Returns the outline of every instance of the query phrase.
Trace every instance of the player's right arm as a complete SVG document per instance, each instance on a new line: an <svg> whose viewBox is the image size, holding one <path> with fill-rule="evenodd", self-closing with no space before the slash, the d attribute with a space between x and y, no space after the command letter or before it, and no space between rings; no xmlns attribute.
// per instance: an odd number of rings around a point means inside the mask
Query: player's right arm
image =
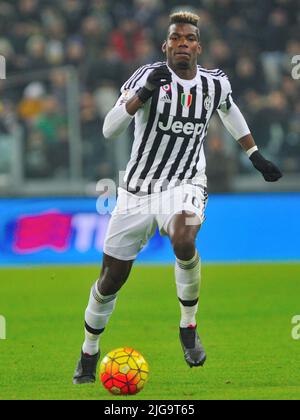
<svg viewBox="0 0 300 420"><path fill-rule="evenodd" d="M122 94L114 108L109 112L104 121L103 132L105 138L112 138L117 137L127 129L138 110L143 107L148 100L152 97L156 89L157 89L164 85L171 83L171 74L166 65L158 67L149 73L143 86L137 86L136 90L122 90Z"/></svg>

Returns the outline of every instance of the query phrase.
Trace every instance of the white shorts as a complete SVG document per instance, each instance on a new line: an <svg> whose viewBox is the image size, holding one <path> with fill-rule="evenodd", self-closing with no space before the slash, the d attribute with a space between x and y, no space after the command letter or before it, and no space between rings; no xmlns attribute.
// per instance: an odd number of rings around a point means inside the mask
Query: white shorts
<svg viewBox="0 0 300 420"><path fill-rule="evenodd" d="M104 244L104 253L117 259L126 261L135 260L140 252L156 232L157 227L159 227L160 234L164 236L168 235L168 226L174 215L184 212L191 212L191 216L186 218L186 225L202 225L205 220L205 213L208 197L205 187L186 184L165 191L145 196L136 196L119 187L118 191L118 200L109 223Z"/></svg>

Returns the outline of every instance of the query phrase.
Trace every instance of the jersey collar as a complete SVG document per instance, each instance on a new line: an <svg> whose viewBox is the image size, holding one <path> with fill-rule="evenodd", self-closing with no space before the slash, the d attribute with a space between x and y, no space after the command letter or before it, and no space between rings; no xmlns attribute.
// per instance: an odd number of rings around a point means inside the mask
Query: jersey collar
<svg viewBox="0 0 300 420"><path fill-rule="evenodd" d="M179 77L177 75L167 64L167 66L172 75L173 80L175 80L180 84L187 87L192 87L199 83L199 69L197 66L197 73L195 78L190 80L182 79Z"/></svg>

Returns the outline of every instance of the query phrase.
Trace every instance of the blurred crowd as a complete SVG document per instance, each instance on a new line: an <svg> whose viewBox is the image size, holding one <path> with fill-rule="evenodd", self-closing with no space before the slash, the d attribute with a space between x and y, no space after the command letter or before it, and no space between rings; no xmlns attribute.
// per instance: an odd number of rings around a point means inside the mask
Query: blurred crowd
<svg viewBox="0 0 300 420"><path fill-rule="evenodd" d="M204 51L199 63L205 68L221 68L231 79L235 99L245 114L257 141L270 157L280 164L284 172L300 173L300 82L292 78L292 57L300 54L300 9L299 0L187 0L112 0L17 0L13 2L0 0L0 54L6 58L8 77L43 71L29 82L20 78L20 82L6 89L3 82L0 86L0 135L7 135L15 124L21 124L24 135L25 174L30 178L53 178L68 177L70 169L70 139L68 128L67 95L67 74L61 67L72 65L78 70L80 84L80 120L83 145L83 165L85 178L92 180L115 175L116 164L101 133L101 122L119 95L119 88L138 66L162 59L161 44L165 38L169 13L178 9L189 9L201 15L201 36ZM224 130L213 130L212 139L207 144L209 172L214 180L215 188L230 189L229 179L236 173L247 173L250 169L247 159L234 148L229 148L222 138ZM224 171L220 170L216 162L224 162Z"/></svg>

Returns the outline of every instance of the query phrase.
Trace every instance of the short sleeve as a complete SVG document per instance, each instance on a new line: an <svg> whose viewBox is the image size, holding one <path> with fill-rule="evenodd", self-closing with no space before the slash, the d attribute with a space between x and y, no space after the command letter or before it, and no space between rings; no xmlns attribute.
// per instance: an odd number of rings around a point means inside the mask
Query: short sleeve
<svg viewBox="0 0 300 420"><path fill-rule="evenodd" d="M125 91L137 91L142 87L144 86L148 77L150 71L151 72L153 68L151 65L146 65L137 69L135 73L124 83L121 89L121 94Z"/></svg>
<svg viewBox="0 0 300 420"><path fill-rule="evenodd" d="M146 65L137 69L135 73L125 82L121 88L121 95L117 103L117 106L125 103L135 95L137 91L139 91L146 83L148 77L151 72L156 68L164 64L165 63L155 63L153 64Z"/></svg>
<svg viewBox="0 0 300 420"><path fill-rule="evenodd" d="M121 94L116 105L120 106L124 104L134 96L138 90L142 88L145 84L148 76L149 74L149 69L150 65L146 65L148 66L143 66L137 69L135 73L124 83L120 90Z"/></svg>
<svg viewBox="0 0 300 420"><path fill-rule="evenodd" d="M231 107L233 103L232 94L232 89L231 84L227 76L223 73L223 74L220 80L221 82L221 90L222 88L220 105L218 109L225 113L230 110Z"/></svg>
<svg viewBox="0 0 300 420"><path fill-rule="evenodd" d="M121 106L125 104L135 95L136 91L132 89L133 90L127 89L129 90L122 90L121 88L121 95L118 100L116 104L116 106Z"/></svg>
<svg viewBox="0 0 300 420"><path fill-rule="evenodd" d="M127 103L136 93L140 88L140 84L139 82L141 77L143 77L143 73L145 66L142 67L138 68L134 74L124 83L120 90L121 95L118 100L116 106L121 106Z"/></svg>
<svg viewBox="0 0 300 420"><path fill-rule="evenodd" d="M145 65L137 69L135 73L124 83L121 89L121 93L128 90L132 90L136 92L137 91L144 86L150 73L155 69L167 64L164 62L155 62L157 63L149 64Z"/></svg>

